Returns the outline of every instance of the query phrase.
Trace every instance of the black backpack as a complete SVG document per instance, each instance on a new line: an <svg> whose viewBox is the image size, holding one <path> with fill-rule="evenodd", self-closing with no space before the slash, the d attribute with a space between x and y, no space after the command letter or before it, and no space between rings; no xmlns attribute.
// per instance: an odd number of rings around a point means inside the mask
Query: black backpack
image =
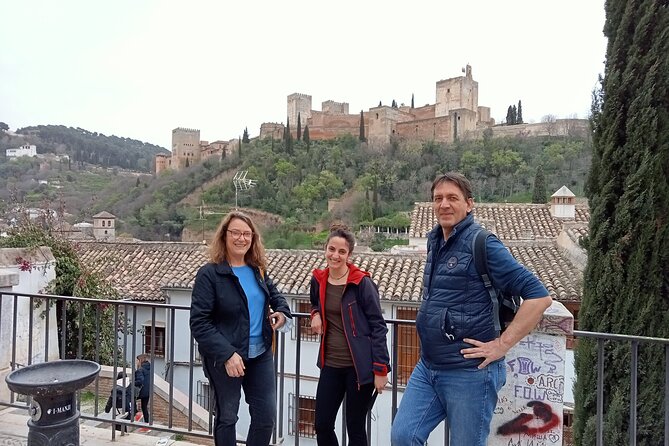
<svg viewBox="0 0 669 446"><path fill-rule="evenodd" d="M498 334L502 333L515 316L521 304L521 297L508 294L494 287L489 274L486 247L486 239L493 234L484 229L480 229L476 234L472 242L472 253L476 269L482 280L490 296L493 306L493 315L497 315L494 319L494 326Z"/></svg>

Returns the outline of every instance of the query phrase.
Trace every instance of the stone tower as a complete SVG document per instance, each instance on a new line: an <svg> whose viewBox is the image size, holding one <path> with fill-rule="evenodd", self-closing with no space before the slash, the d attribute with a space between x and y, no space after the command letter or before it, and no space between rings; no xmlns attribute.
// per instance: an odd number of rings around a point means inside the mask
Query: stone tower
<svg viewBox="0 0 669 446"><path fill-rule="evenodd" d="M103 211L93 216L93 235L96 240L103 241L115 241L115 216L109 212Z"/></svg>
<svg viewBox="0 0 669 446"><path fill-rule="evenodd" d="M184 128L179 127L172 130L172 154L171 167L176 170L180 170L188 165L191 166L195 163L199 163L201 159L200 140L200 130Z"/></svg>
<svg viewBox="0 0 669 446"><path fill-rule="evenodd" d="M478 82L473 80L471 66L467 65L465 69L465 76L462 76L439 81L436 84L436 98L435 117L448 116L452 110L459 110L463 109L478 113Z"/></svg>
<svg viewBox="0 0 669 446"><path fill-rule="evenodd" d="M299 93L295 93L287 96L287 115L290 122L291 132L296 132L298 112L300 115L301 124L304 128L308 118L311 118L312 102L312 97L313 96Z"/></svg>

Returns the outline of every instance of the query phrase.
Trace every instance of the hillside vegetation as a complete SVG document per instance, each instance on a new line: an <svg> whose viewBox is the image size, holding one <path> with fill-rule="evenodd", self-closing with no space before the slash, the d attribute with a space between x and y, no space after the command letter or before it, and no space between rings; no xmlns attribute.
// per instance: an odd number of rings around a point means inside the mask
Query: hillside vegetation
<svg viewBox="0 0 669 446"><path fill-rule="evenodd" d="M0 161L0 178L12 178L0 186L23 186L22 199L30 201L68 199L73 193L79 198L68 203L67 210L82 219L104 209L119 217L117 233L126 233L145 240L178 240L185 226L194 234L213 229L222 215L235 205L235 188L231 180L236 171L248 170L247 178L256 181L255 187L238 193L239 207L257 209L277 216L282 223L273 223L273 233L267 233L267 240L276 240L276 246L291 245L291 241L309 246L312 240L299 238L294 234L319 232L336 218L352 226L371 224L388 227L406 227L414 201L429 201L429 187L436 175L451 170L460 170L473 180L476 201L531 201L536 173L541 165L543 198L566 184L576 195L582 195L585 176L590 165L591 149L589 139L548 137L485 138L479 141L460 141L450 144L393 141L386 147L376 151L349 135L328 141L252 140L227 157L212 159L178 172L168 171L157 177L138 177L119 169L97 169L75 162L51 161L46 168L44 160ZM69 183L71 187L58 189L34 184L36 178L48 172L57 176L61 186ZM328 202L331 198L339 201L334 211L328 213Z"/></svg>
<svg viewBox="0 0 669 446"><path fill-rule="evenodd" d="M109 136L79 128L68 127L60 125L38 125L18 129L16 133L24 138L10 137L0 138L0 147L4 158L4 149L16 147L25 143L37 145L37 153L44 154L48 153L69 155L72 161L80 165L89 164L148 172L153 172L155 155L159 153L170 153L165 149L158 146L129 138L119 137L113 135Z"/></svg>

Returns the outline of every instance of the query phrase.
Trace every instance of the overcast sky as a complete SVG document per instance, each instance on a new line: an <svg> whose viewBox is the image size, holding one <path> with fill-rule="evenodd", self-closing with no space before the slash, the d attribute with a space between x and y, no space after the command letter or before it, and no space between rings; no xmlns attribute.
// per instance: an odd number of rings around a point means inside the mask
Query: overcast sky
<svg viewBox="0 0 669 446"><path fill-rule="evenodd" d="M313 95L313 108L319 110L323 101L349 102L351 114L384 103L410 103L413 92L416 106L435 103L435 82L462 75L461 68L469 63L479 84L479 105L489 106L496 121L504 121L508 105L522 101L524 121L540 121L544 115L587 117L598 74L603 72L606 40L603 36L604 0L422 1L369 0L303 1L212 0L172 1L115 0L107 2L93 1L16 0L3 2L0 37L0 119L14 129L28 125L60 124L149 142L170 148L173 127L200 128L203 141L236 139L247 126L251 136L257 136L261 122L286 122L286 95L297 92Z"/></svg>

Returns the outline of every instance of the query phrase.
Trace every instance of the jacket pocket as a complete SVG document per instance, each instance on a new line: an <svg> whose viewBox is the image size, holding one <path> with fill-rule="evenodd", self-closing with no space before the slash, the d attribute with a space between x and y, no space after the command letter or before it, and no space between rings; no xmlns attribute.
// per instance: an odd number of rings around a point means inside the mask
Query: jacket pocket
<svg viewBox="0 0 669 446"><path fill-rule="evenodd" d="M354 318L353 304L349 304L348 306L348 310L351 327L353 336L356 337L358 336L357 331L355 317Z"/></svg>
<svg viewBox="0 0 669 446"><path fill-rule="evenodd" d="M456 319L452 313L448 308L444 308L441 312L440 318L441 330L442 335L447 341L453 342L461 339L462 332L461 327L458 326Z"/></svg>

